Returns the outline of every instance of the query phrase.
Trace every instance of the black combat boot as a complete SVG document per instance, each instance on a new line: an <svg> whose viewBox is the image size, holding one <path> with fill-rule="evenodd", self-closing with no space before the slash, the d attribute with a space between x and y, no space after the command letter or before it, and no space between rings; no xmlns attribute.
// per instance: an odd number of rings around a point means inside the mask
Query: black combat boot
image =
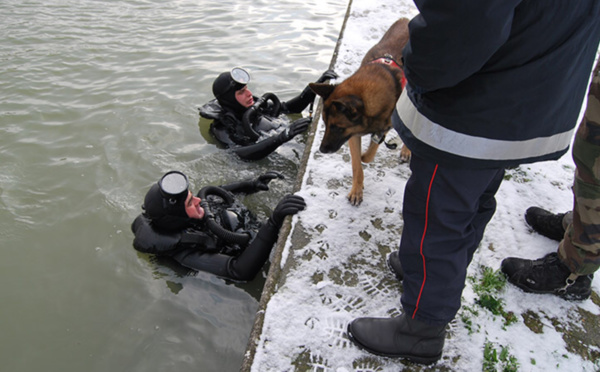
<svg viewBox="0 0 600 372"><path fill-rule="evenodd" d="M401 281L403 280L404 272L401 265L398 251L396 250L389 254L387 258L387 263L388 267L398 280Z"/></svg>
<svg viewBox="0 0 600 372"><path fill-rule="evenodd" d="M352 341L360 347L374 354L390 357L404 358L416 363L427 364L433 364L441 358L446 334L446 325L430 325L413 319L403 314L398 318L358 318L348 324L348 335Z"/></svg>
<svg viewBox="0 0 600 372"><path fill-rule="evenodd" d="M526 292L535 293L542 293L553 294L567 300L586 300L591 294L591 282L594 275L572 276L568 267L561 261L556 253L550 253L544 257L536 260L523 259L511 257L503 260L501 266L501 270L507 277L508 281Z"/></svg>
<svg viewBox="0 0 600 372"><path fill-rule="evenodd" d="M563 226L563 219L566 213L554 214L541 208L535 207L531 207L526 210L525 218L526 222L533 228L533 230L544 236L557 241L562 241L566 229Z"/></svg>

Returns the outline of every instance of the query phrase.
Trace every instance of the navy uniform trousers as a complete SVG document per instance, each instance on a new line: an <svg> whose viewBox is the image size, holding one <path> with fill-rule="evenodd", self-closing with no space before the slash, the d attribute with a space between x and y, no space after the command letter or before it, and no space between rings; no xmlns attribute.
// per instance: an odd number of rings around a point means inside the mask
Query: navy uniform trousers
<svg viewBox="0 0 600 372"><path fill-rule="evenodd" d="M446 324L454 318L460 307L462 292L465 284L467 268L482 238L486 226L491 219L496 209L495 195L503 179L505 169L468 169L443 166L419 157L413 154L410 163L412 174L407 183L404 195L403 210L404 225L399 250L399 256L404 273L403 286L404 291L401 300L404 311L407 315L430 324Z"/></svg>

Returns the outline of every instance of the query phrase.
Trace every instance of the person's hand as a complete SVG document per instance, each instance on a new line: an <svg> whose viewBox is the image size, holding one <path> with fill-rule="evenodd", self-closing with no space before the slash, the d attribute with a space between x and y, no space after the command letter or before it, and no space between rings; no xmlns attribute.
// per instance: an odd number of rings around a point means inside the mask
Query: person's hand
<svg viewBox="0 0 600 372"><path fill-rule="evenodd" d="M294 215L300 211L305 209L306 205L305 200L300 196L288 194L278 204L274 210L269 220L273 225L279 228L282 224L285 217L289 215Z"/></svg>
<svg viewBox="0 0 600 372"><path fill-rule="evenodd" d="M326 70L316 82L317 83L323 83L327 81L327 80L334 79L338 78L338 75L332 70Z"/></svg>
<svg viewBox="0 0 600 372"><path fill-rule="evenodd" d="M306 131L313 119L310 118L302 118L296 120L290 124L290 126L283 131L280 135L283 142L287 142L297 135L302 133Z"/></svg>
<svg viewBox="0 0 600 372"><path fill-rule="evenodd" d="M269 171L264 174L261 175L254 181L254 185L257 190L267 191L269 189L268 185L270 181L277 178L278 179L284 179L284 176L280 173L273 171Z"/></svg>

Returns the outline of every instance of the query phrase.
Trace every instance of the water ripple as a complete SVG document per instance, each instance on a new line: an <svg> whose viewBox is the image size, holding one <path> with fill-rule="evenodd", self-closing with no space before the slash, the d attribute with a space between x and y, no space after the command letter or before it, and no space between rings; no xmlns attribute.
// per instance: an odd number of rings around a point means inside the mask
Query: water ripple
<svg viewBox="0 0 600 372"><path fill-rule="evenodd" d="M149 279L148 270L156 268L132 251L129 224L138 213L146 189L166 170L179 169L188 174L194 188L252 177L269 169L283 173L287 180L274 182L270 192L246 197L246 202L264 219L282 195L291 191L303 143L293 142L285 150L257 163L244 162L205 139L208 122L199 120L197 107L212 98L211 83L220 72L241 64L252 72L251 88L257 95L271 90L285 100L293 97L328 68L347 5L347 0L266 1L150 0L1 0L0 5L0 242L7 257L1 271L6 281L4 312L14 320L0 332L6 338L0 356L4 370L107 371L141 361L129 370L161 369L157 365L169 364L168 369L182 371L191 363L194 370L235 370L239 367L257 300L235 295L240 290L219 281L219 291L213 290L215 301L223 299L227 290L233 293L227 308L236 323L210 324L211 317L224 315L217 303L210 307L194 296L207 290L199 287L217 279L179 279L170 271ZM179 321L164 314L184 314L193 331L175 333ZM160 303L166 287L162 276L184 289ZM157 314L139 311L152 308L156 300ZM133 327L141 332L123 332ZM190 350L181 350L180 341Z"/></svg>

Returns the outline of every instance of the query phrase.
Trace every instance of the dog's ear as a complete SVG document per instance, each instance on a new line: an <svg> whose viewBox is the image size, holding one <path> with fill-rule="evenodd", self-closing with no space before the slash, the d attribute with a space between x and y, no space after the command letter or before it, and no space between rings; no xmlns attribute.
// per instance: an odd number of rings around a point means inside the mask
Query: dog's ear
<svg viewBox="0 0 600 372"><path fill-rule="evenodd" d="M312 91L323 98L325 100L330 96L337 86L338 85L323 83L309 83L309 86Z"/></svg>

